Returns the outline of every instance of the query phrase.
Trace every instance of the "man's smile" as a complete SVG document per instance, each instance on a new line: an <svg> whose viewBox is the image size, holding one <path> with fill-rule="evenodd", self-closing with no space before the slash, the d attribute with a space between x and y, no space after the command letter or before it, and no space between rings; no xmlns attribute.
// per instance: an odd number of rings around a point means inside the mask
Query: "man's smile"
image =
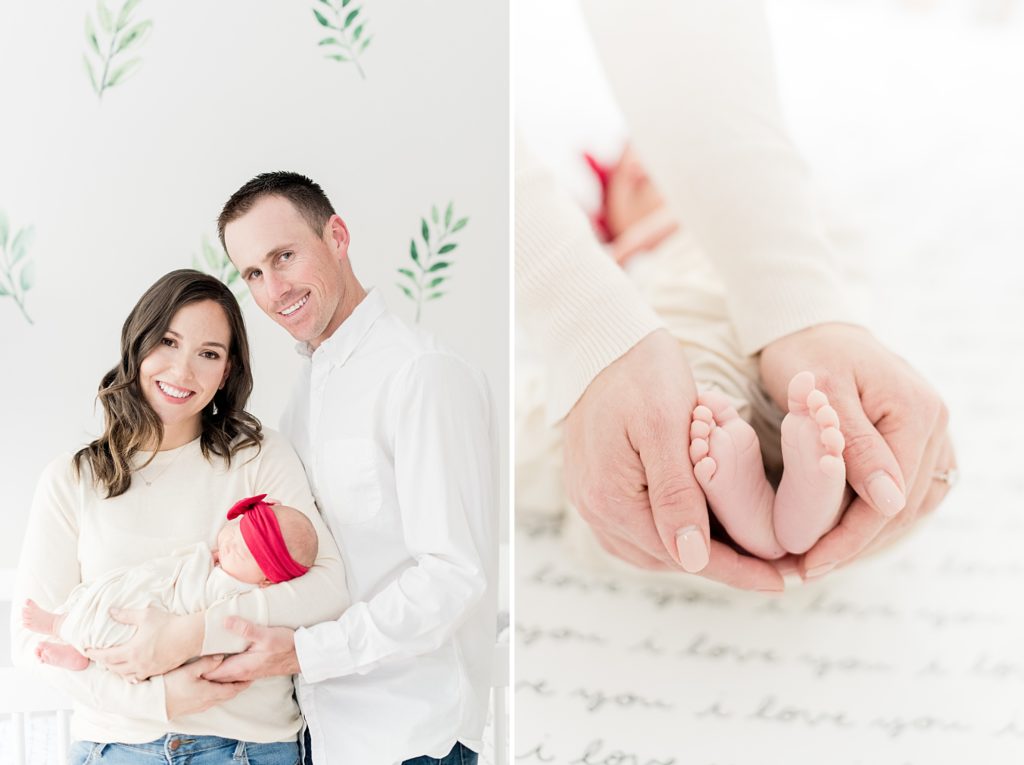
<svg viewBox="0 0 1024 765"><path fill-rule="evenodd" d="M288 317L292 315L306 304L311 294L307 292L303 297L291 305L278 312L282 316Z"/></svg>

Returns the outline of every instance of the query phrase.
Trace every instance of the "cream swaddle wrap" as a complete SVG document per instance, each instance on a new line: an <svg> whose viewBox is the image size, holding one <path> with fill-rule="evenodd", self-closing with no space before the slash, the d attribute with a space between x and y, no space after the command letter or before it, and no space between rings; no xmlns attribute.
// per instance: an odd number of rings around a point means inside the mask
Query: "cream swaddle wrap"
<svg viewBox="0 0 1024 765"><path fill-rule="evenodd" d="M63 605L57 612L65 615L59 633L61 638L81 652L88 648L101 648L119 644L132 638L136 627L115 621L109 614L111 608L141 609L153 606L177 614L195 613L224 598L257 587L235 579L214 564L211 548L205 543L198 543L139 566L114 569L95 581L81 584L72 591Z"/></svg>

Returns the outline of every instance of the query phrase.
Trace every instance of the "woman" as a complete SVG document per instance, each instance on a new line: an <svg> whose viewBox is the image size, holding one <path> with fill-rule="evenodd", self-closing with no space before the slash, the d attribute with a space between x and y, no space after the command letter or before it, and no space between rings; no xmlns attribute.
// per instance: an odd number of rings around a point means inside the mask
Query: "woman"
<svg viewBox="0 0 1024 765"><path fill-rule="evenodd" d="M312 520L319 537L319 554L311 571L296 580L244 593L210 607L202 617L205 622L204 654L224 649L223 618L232 612L260 622L295 627L337 618L348 602L342 565L335 543L315 509L301 464L283 437L262 427L244 408L253 385L243 316L232 293L218 280L195 271L181 270L163 276L142 296L122 327L121 360L101 381L99 398L104 410L104 434L74 455L59 456L42 474L33 503L18 574L15 603L30 599L51 610L81 581L89 581L116 567L131 566L202 540L213 546L227 509L239 498L265 492L301 510ZM135 684L94 664L81 673L47 668L48 679L74 698L72 763L137 762L149 756L182 756L194 765L235 761L292 765L300 760L296 736L302 725L289 677L268 678L248 684L213 686L199 676L219 664L219 658L211 657ZM38 636L17 627L15 635L18 664L33 664Z"/></svg>

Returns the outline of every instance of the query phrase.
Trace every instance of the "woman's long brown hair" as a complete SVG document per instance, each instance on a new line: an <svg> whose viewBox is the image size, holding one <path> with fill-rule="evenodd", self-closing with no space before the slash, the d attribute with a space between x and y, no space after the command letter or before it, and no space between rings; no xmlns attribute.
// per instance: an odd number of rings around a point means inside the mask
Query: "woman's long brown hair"
<svg viewBox="0 0 1024 765"><path fill-rule="evenodd" d="M230 464L232 456L245 447L259 445L262 439L262 427L259 421L244 409L253 387L248 341L243 316L233 293L218 279L194 270L182 269L167 273L146 291L129 314L122 328L120 362L103 376L97 397L104 410L104 431L101 436L76 453L73 459L76 475L81 476L83 460L89 464L97 487L104 486L108 498L125 494L132 482L132 457L140 451L156 450L163 437L163 423L144 397L139 382L139 372L142 361L162 340L174 315L185 305L208 300L215 302L224 310L231 331L229 377L202 412L201 448L205 459L217 454Z"/></svg>

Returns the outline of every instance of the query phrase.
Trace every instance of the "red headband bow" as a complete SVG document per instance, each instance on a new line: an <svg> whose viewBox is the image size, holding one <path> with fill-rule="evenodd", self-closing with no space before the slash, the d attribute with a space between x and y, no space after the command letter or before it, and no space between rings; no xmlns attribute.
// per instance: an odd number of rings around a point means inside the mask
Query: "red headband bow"
<svg viewBox="0 0 1024 765"><path fill-rule="evenodd" d="M260 568L270 581L276 583L293 579L307 572L308 568L294 560L288 550L282 535L279 523L271 506L264 501L266 494L255 496L241 500L233 505L226 516L229 521L241 515L240 526L242 537Z"/></svg>
<svg viewBox="0 0 1024 765"><path fill-rule="evenodd" d="M608 193L612 174L615 169L615 165L607 165L600 162L592 155L585 152L583 157L601 185L601 201L599 209L592 215L592 223L603 241L610 242L613 238L608 217Z"/></svg>

